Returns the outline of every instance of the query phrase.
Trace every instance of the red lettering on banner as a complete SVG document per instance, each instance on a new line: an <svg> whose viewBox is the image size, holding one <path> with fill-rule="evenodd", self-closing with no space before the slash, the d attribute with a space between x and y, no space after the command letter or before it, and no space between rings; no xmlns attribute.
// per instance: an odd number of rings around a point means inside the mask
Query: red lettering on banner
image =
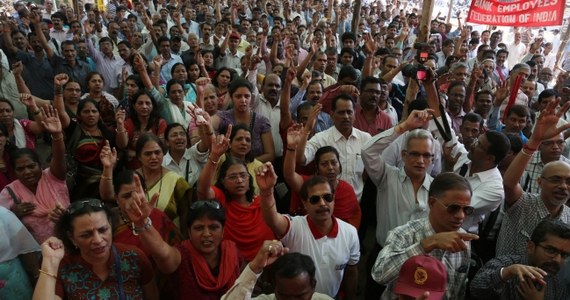
<svg viewBox="0 0 570 300"><path fill-rule="evenodd" d="M540 26L549 26L562 25L563 21L563 15L565 2L558 0L522 0L515 2L500 2L500 0L474 0L471 5L466 22L472 23L505 26L521 26L525 27Z"/></svg>

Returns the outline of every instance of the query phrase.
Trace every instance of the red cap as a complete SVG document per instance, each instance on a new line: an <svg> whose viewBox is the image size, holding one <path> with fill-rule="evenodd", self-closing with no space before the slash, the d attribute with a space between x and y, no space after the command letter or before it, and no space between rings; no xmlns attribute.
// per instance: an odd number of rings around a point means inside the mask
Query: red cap
<svg viewBox="0 0 570 300"><path fill-rule="evenodd" d="M441 300L444 295L446 290L447 272L445 267L441 261L429 255L420 255L409 258L402 266L400 270L399 277L393 290L395 294L417 297L427 291L431 293L427 300Z"/></svg>
<svg viewBox="0 0 570 300"><path fill-rule="evenodd" d="M231 39L239 39L241 38L240 34L236 32L232 32L229 37Z"/></svg>

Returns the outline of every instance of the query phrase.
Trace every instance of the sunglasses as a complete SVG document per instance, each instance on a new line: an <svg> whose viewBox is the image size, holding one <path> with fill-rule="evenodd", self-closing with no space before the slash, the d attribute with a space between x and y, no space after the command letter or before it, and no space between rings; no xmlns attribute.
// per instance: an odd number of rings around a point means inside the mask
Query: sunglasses
<svg viewBox="0 0 570 300"><path fill-rule="evenodd" d="M328 193L318 196L320 195L314 195L310 197L309 196L309 200L310 204L314 205L320 202L321 199L325 200L325 202L330 203L334 200L334 198L332 194Z"/></svg>
<svg viewBox="0 0 570 300"><path fill-rule="evenodd" d="M474 207L470 206L463 206L456 204L452 204L446 205L440 201L439 200L435 202L442 204L440 205L444 206L449 214L454 215L461 210L463 210L463 213L467 216L471 215L474 211Z"/></svg>
<svg viewBox="0 0 570 300"><path fill-rule="evenodd" d="M207 207L215 209L220 209L221 207L219 202L212 200L207 200L205 201L197 201L191 204L190 208L191 210L195 210L203 207Z"/></svg>
<svg viewBox="0 0 570 300"><path fill-rule="evenodd" d="M84 208L88 206L94 208L102 208L104 207L102 203L99 199L89 199L85 200L74 202L70 204L67 210L67 213L71 215Z"/></svg>

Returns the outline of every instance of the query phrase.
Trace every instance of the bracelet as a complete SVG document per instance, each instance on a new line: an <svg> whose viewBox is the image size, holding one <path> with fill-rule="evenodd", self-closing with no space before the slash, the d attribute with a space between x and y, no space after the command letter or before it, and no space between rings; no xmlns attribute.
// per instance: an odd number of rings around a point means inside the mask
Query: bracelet
<svg viewBox="0 0 570 300"><path fill-rule="evenodd" d="M526 143L524 146L523 144L523 149L525 149L534 153L535 152L537 151L537 148L533 148L529 147Z"/></svg>
<svg viewBox="0 0 570 300"><path fill-rule="evenodd" d="M33 112L32 111L33 116L36 116L40 114L41 112L41 110L39 109L37 110Z"/></svg>
<svg viewBox="0 0 570 300"><path fill-rule="evenodd" d="M292 148L288 147L285 149L288 151L292 151L292 152L296 151L296 148Z"/></svg>
<svg viewBox="0 0 570 300"><path fill-rule="evenodd" d="M523 148L520 152L524 155L529 156L527 157L532 157L534 153L534 151L529 152L531 153L527 152L528 150L525 148Z"/></svg>
<svg viewBox="0 0 570 300"><path fill-rule="evenodd" d="M55 279L57 279L57 275L50 273L41 269L37 270L42 274L44 274L51 277Z"/></svg>
<svg viewBox="0 0 570 300"><path fill-rule="evenodd" d="M152 222L150 218L148 217L147 216L145 224L141 227L135 227L135 225L133 221L132 224L132 231L133 235L138 236L139 234L140 233L147 230L152 226Z"/></svg>
<svg viewBox="0 0 570 300"><path fill-rule="evenodd" d="M64 135L63 134L59 137L54 137L52 134L51 138L52 136L52 141L59 141L64 139Z"/></svg>
<svg viewBox="0 0 570 300"><path fill-rule="evenodd" d="M218 160L216 161L212 160L211 156L209 156L208 159L213 165L217 165L219 162L221 158L222 157L218 158Z"/></svg>
<svg viewBox="0 0 570 300"><path fill-rule="evenodd" d="M101 179L103 180L107 180L112 181L112 177L110 176L101 175Z"/></svg>
<svg viewBox="0 0 570 300"><path fill-rule="evenodd" d="M115 129L116 133L122 133L120 134L125 133L127 132L126 129L124 129L120 131L117 129Z"/></svg>
<svg viewBox="0 0 570 300"><path fill-rule="evenodd" d="M57 95L62 95L63 93L63 86L56 86L54 90L54 94Z"/></svg>

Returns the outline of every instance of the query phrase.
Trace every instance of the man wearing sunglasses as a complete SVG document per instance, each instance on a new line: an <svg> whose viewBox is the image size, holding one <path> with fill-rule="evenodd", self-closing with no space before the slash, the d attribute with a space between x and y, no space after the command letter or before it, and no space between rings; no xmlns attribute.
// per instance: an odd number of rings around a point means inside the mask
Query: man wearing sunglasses
<svg viewBox="0 0 570 300"><path fill-rule="evenodd" d="M503 177L503 184L505 195L505 213L501 229L498 238L496 255L524 255L527 251L527 244L532 232L538 223L544 219L556 219L568 224L570 220L570 208L565 205L570 197L570 165L562 161L553 161L545 165L537 182L540 189L540 193L525 193L519 183L526 167L542 142L560 134L564 130L570 128L570 124L557 127L559 119L570 108L570 102L566 103L562 108L558 109L559 101L551 101L542 111L538 118L532 134L527 143L513 160Z"/></svg>
<svg viewBox="0 0 570 300"><path fill-rule="evenodd" d="M294 217L279 214L276 209L276 204L273 195L273 188L277 179L271 163L266 163L256 171L258 184L260 189L261 205L264 220L278 238L293 252L298 252L310 256L318 266L315 277L317 283L314 291L336 297L342 284L346 299L356 299L358 276L357 264L360 258L360 249L357 231L353 226L337 218L332 215L335 203L334 194L326 177L314 176L305 181L300 191L300 195L308 215Z"/></svg>
<svg viewBox="0 0 570 300"><path fill-rule="evenodd" d="M489 261L477 273L470 286L471 295L476 299L491 299L499 297L501 299L522 299L531 294L542 294L543 299L568 299L570 295L560 282L560 278L557 274L564 264L565 260L570 256L570 226L557 220L544 219L540 222L534 230L527 245L527 253L520 255L507 255L499 256Z"/></svg>
<svg viewBox="0 0 570 300"><path fill-rule="evenodd" d="M466 217L474 212L474 208L470 206L472 193L471 187L466 179L454 173L447 172L441 174L434 178L429 188L429 198L428 203L430 211L428 217L410 221L406 224L398 227L390 232L383 248L379 254L372 270L372 277L377 283L387 285L387 289L382 295L381 299L395 299L392 289L398 277L399 270L407 259L413 256L427 254L444 262L447 270L446 299L461 299L465 298L466 280L469 268L471 250L470 241L478 239L477 235L466 232L461 228Z"/></svg>

